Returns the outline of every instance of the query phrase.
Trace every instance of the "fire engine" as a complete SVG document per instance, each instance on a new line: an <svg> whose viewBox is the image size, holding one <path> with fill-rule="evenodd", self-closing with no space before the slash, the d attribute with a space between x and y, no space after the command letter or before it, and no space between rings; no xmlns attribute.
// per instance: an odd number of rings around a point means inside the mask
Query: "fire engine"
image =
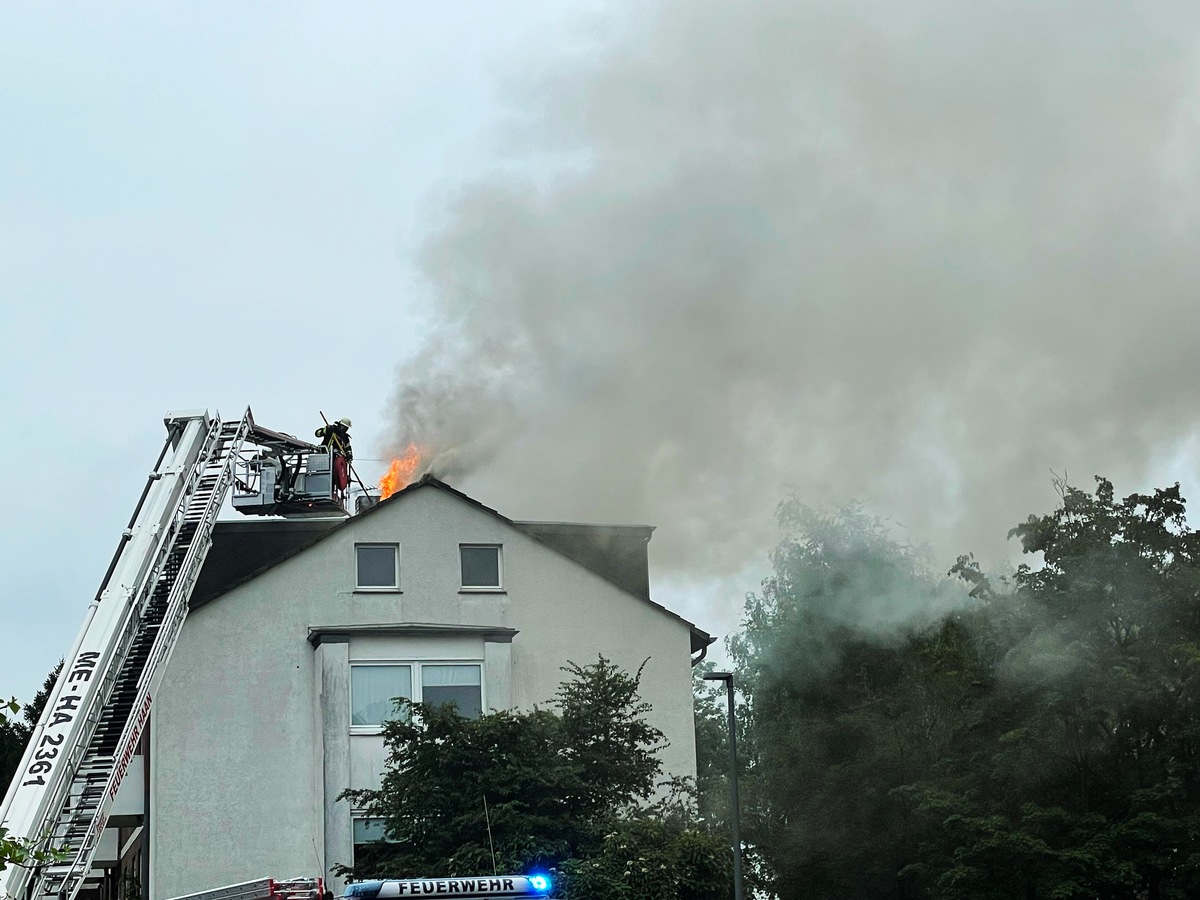
<svg viewBox="0 0 1200 900"><path fill-rule="evenodd" d="M0 808L0 823L10 837L31 842L37 850L53 851L53 861L41 867L10 866L0 874L0 896L28 900L73 900L93 877L92 864L110 809L148 720L154 696L180 632L192 592L211 543L213 526L231 488L233 509L247 515L346 516L345 497L335 483L331 450L257 425L249 408L239 419L224 421L199 409L166 414L166 441L73 645ZM205 900L320 900L325 890L319 879L263 880L194 895Z"/></svg>
<svg viewBox="0 0 1200 900"><path fill-rule="evenodd" d="M553 882L547 874L536 873L528 876L498 875L475 878L397 879L364 881L348 885L342 897L357 900L373 900L377 898L458 897L464 900L548 900ZM329 895L325 893L321 879L301 879L286 881L262 879L177 897L170 900L325 900Z"/></svg>

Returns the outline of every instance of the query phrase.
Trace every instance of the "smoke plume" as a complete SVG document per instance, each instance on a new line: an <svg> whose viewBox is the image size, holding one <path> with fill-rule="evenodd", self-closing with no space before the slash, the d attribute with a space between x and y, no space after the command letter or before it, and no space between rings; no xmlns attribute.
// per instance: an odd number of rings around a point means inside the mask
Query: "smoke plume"
<svg viewBox="0 0 1200 900"><path fill-rule="evenodd" d="M1196 430L1194 375L1200 322L1199 5L1172 0L1151 4L1025 0L966 4L935 0L781 0L697 3L633 4L569 46L549 71L513 91L512 156L495 177L465 186L452 198L419 259L432 297L437 336L399 370L394 441L436 447L435 470L457 486L515 516L655 523L655 570L701 576L729 574L774 544L773 507L789 491L816 505L856 499L900 522L949 561L959 551L999 556L1008 526L1053 504L1048 470L1066 468L1081 482L1100 472L1133 486L1155 461L1176 452Z"/></svg>

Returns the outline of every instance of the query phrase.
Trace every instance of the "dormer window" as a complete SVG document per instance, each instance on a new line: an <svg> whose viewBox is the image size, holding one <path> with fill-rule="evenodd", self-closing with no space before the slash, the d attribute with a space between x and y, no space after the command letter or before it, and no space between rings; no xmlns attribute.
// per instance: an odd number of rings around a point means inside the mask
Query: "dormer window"
<svg viewBox="0 0 1200 900"><path fill-rule="evenodd" d="M461 586L463 590L500 590L502 586L501 545L463 544L460 547L461 575Z"/></svg>

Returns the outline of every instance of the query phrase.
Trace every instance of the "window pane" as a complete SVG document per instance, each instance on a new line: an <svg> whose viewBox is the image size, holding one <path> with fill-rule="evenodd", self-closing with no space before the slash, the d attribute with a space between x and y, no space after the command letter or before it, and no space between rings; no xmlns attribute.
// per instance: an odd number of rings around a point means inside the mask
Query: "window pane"
<svg viewBox="0 0 1200 900"><path fill-rule="evenodd" d="M385 822L381 819L353 819L353 843L358 844L385 839Z"/></svg>
<svg viewBox="0 0 1200 900"><path fill-rule="evenodd" d="M422 669L422 694L423 702L435 706L452 703L456 706L459 715L468 718L478 718L482 712L481 691L481 671L479 665L424 665Z"/></svg>
<svg viewBox="0 0 1200 900"><path fill-rule="evenodd" d="M353 824L353 860L355 868L368 877L379 874L381 867L386 866L388 860L394 851L384 835L384 821L376 819L354 819Z"/></svg>
<svg viewBox="0 0 1200 900"><path fill-rule="evenodd" d="M397 587L397 546L358 546L356 550L357 554L357 587Z"/></svg>
<svg viewBox="0 0 1200 900"><path fill-rule="evenodd" d="M500 587L499 566L500 547L481 547L463 546L459 548L461 553L462 583L463 587Z"/></svg>
<svg viewBox="0 0 1200 900"><path fill-rule="evenodd" d="M412 698L412 685L411 668L407 666L366 666L351 666L351 725L376 726L396 715L394 697Z"/></svg>

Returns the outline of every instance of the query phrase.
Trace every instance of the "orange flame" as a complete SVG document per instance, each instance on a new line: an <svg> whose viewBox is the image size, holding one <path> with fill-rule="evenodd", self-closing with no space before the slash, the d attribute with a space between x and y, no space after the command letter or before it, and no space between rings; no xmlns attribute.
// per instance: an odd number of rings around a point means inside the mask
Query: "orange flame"
<svg viewBox="0 0 1200 900"><path fill-rule="evenodd" d="M380 478L379 487L381 494L381 500L385 500L410 484L421 462L421 451L415 444L409 444L402 457L391 459L388 471Z"/></svg>

